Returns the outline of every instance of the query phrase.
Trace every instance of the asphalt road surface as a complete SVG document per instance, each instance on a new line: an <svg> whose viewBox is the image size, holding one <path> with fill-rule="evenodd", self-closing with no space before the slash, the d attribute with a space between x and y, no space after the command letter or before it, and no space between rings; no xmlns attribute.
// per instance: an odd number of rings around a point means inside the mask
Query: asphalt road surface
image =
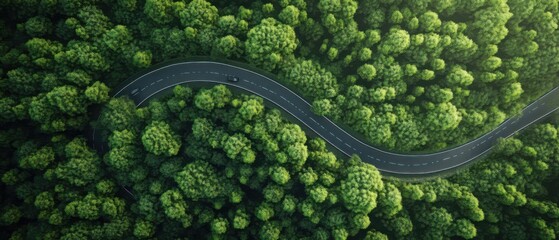
<svg viewBox="0 0 559 240"><path fill-rule="evenodd" d="M165 65L138 77L117 91L114 97L127 95L139 106L144 105L149 98L165 90L172 88L177 85L196 82L223 84L245 90L255 94L273 103L292 115L341 152L349 156L356 154L365 162L372 164L382 172L400 175L419 176L432 174L452 169L465 164L488 152L495 145L497 138L505 138L542 119L559 108L559 88L555 88L525 108L518 116L508 119L492 131L472 141L454 148L438 152L426 154L401 154L385 151L371 146L357 139L339 127L327 118L315 115L311 110L311 105L301 97L276 81L263 75L244 68L225 63L210 61L190 61ZM238 82L227 81L227 76L235 76L239 78Z"/></svg>

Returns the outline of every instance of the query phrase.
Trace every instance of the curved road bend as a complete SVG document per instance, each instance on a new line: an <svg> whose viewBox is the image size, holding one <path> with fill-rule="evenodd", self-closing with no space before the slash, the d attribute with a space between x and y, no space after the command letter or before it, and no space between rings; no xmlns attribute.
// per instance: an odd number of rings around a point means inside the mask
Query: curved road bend
<svg viewBox="0 0 559 240"><path fill-rule="evenodd" d="M275 104L289 113L311 129L337 149L348 156L355 154L359 155L363 161L374 165L382 172L403 175L417 176L445 171L465 164L488 152L494 145L498 138L506 138L550 114L559 108L559 88L555 88L525 108L519 116L508 119L492 131L472 141L452 149L434 153L424 154L401 154L388 152L371 146L362 142L343 130L327 118L315 115L311 110L311 105L301 97L276 81L260 74L240 67L224 63L209 61L189 61L162 66L135 79L119 90L114 97L127 95L139 106L155 94L178 85L193 82L205 82L228 85L249 91ZM226 80L229 75L240 77L239 82L230 82Z"/></svg>

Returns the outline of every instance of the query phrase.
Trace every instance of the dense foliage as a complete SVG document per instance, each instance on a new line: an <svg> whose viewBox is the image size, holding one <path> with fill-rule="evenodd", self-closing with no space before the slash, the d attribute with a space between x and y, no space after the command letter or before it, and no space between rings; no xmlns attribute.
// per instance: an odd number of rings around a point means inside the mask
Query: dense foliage
<svg viewBox="0 0 559 240"><path fill-rule="evenodd" d="M464 142L493 128L541 94L556 85L559 62L558 1L490 0L423 0L413 1L391 0L322 0L318 1L286 0L275 2L216 1L198 0L186 1L156 0L76 1L2 1L0 8L3 14L0 50L1 55L3 86L10 96L2 101L3 110L13 112L7 116L9 121L28 119L40 124L45 131L56 132L82 128L87 122L84 109L91 104L106 101L106 85L110 86L137 70L171 58L195 55L210 55L245 61L277 74L316 105L317 114L325 115L356 130L372 144L402 151L438 149ZM58 114L45 115L44 109L56 108ZM89 88L85 95L78 98L60 96L82 95L83 88Z"/></svg>
<svg viewBox="0 0 559 240"><path fill-rule="evenodd" d="M266 109L261 98L243 95L233 95L225 86L219 85L212 88L195 91L187 87L177 86L170 97L150 102L147 107L138 108L127 98L112 99L101 113L98 127L108 144L107 152L100 158L87 144L83 137L60 134L45 138L22 138L20 130L5 130L1 132L3 150L16 149L12 156L5 155L1 177L3 189L0 224L4 226L0 236L12 239L36 238L57 239L120 239L126 237L172 239L185 236L194 238L289 239L346 239L352 237L372 239L400 238L435 239L457 237L469 239L476 237L518 239L550 239L559 234L559 206L552 182L559 176L559 164L556 157L559 152L559 124L539 124L518 138L502 140L493 154L483 162L447 180L440 179L419 183L384 180L374 166L362 163L357 156L342 160L326 149L326 142L317 138L308 138L299 126L285 121L279 111Z"/></svg>
<svg viewBox="0 0 559 240"><path fill-rule="evenodd" d="M175 0L4 0L0 2L0 164L0 239L64 239L193 238L290 239L310 238L421 239L475 238L498 239L554 239L559 233L559 197L555 184L559 175L559 125L557 120L535 126L520 136L503 140L486 160L450 178L413 183L382 178L374 166L361 163L358 157L341 158L328 151L323 140L308 137L298 125L284 121L279 111L266 108L259 97L232 94L225 86L197 90L177 86L170 95L138 109L129 98L110 99L110 89L137 71L172 58L199 55L209 55L244 61L277 74L283 82L311 101L315 112L347 125L364 136L372 144L401 151L439 149L468 140L491 129L558 83L559 61L558 0L319 0L241 1ZM108 149L102 154L88 145L84 129L92 123L101 130ZM95 117L93 106L103 106L98 122Z"/></svg>

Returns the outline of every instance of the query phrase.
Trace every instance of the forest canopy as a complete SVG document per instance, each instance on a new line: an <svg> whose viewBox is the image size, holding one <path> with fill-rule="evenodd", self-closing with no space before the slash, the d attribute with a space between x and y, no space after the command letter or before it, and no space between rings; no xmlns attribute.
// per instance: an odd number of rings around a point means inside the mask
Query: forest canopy
<svg viewBox="0 0 559 240"><path fill-rule="evenodd" d="M97 126L108 145L106 153L100 155L86 143L85 136L60 134L45 138L25 138L24 129L2 130L1 135L3 149L15 148L11 161L4 161L1 178L3 191L0 219L2 238L13 239L39 238L52 239L98 239L149 238L174 239L186 236L194 238L269 239L309 238L313 239L462 238L548 239L556 237L559 215L558 196L551 183L557 179L559 168L556 156L559 152L558 122L539 124L518 137L501 140L493 154L486 160L448 179L436 179L420 183L384 179L373 165L362 163L358 156L343 159L329 151L324 140L307 136L299 126L283 119L280 111L263 107L263 99L253 96L233 94L223 84L207 89L196 90L182 86L175 87L171 96L152 101L147 106L138 108L129 98L111 99L101 113ZM210 110L195 101L207 94L216 97L216 92L232 96ZM246 109L247 103L255 107Z"/></svg>
<svg viewBox="0 0 559 240"><path fill-rule="evenodd" d="M275 2L214 1L124 0L112 4L107 1L77 1L3 1L0 5L3 15L0 51L3 68L1 75L5 96L1 99L7 122L30 120L44 131L53 133L81 129L88 124L85 108L108 101L107 92L128 76L155 63L179 57L207 55L246 62L278 75L283 83L291 86L313 103L317 114L326 116L355 130L372 145L400 151L437 150L465 142L494 128L506 118L518 113L522 107L556 85L559 68L557 1L507 1L503 0L487 1L434 1L322 0L318 1L290 0Z"/></svg>
<svg viewBox="0 0 559 240"><path fill-rule="evenodd" d="M556 117L511 138L500 140L493 153L481 162L453 176L415 183L383 177L374 166L362 163L358 156L344 157L331 152L323 140L309 136L297 123L287 121L278 110L265 107L263 98L235 93L223 85L200 89L179 85L170 94L139 107L128 98L111 98L111 91L131 75L167 60L193 56L212 56L244 62L277 75L280 81L311 101L314 111L356 131L372 145L402 152L436 150L466 142L492 129L545 92L559 84L559 2L555 0L316 0L245 1L173 0L62 0L0 0L0 181L0 239L130 239L147 238L170 239L187 238L246 239L457 239L555 239L559 233L559 194L554 189L559 173L559 125ZM91 126L98 128L107 151L92 148L85 130Z"/></svg>

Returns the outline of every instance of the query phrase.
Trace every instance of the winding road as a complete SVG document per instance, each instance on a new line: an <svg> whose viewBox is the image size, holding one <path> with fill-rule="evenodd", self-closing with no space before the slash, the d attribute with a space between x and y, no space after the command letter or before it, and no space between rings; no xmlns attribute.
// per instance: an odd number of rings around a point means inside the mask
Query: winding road
<svg viewBox="0 0 559 240"><path fill-rule="evenodd" d="M492 131L478 138L457 147L439 152L424 154L402 154L389 152L371 146L355 138L327 118L315 115L311 110L311 105L300 96L281 84L268 77L245 68L226 63L211 61L189 61L164 65L133 79L117 91L114 97L118 97L127 95L139 106L145 104L148 99L161 92L177 85L196 82L223 84L242 89L255 94L273 103L293 116L341 152L349 156L356 154L365 162L372 164L382 172L399 175L422 176L449 170L465 164L490 151L498 138L506 138L547 116L559 108L559 88L555 88L525 108L518 116L508 119ZM231 82L226 80L230 75L239 77L239 82ZM92 137L95 144L95 130Z"/></svg>

